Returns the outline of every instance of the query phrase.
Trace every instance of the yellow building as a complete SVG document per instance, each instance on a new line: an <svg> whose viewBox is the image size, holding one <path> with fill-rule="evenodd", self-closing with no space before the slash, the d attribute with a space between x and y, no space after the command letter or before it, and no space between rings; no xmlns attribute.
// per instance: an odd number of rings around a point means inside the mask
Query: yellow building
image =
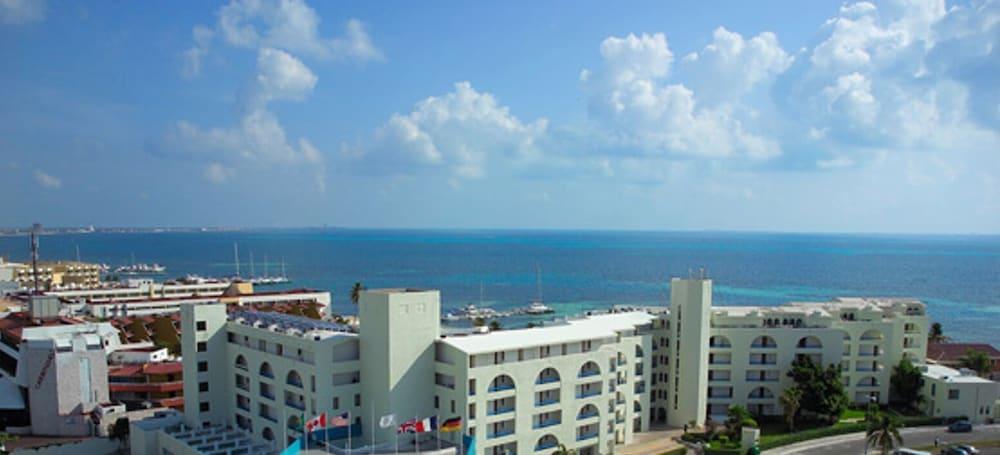
<svg viewBox="0 0 1000 455"><path fill-rule="evenodd" d="M94 264L74 261L38 261L39 286L44 290L93 287L99 284L101 268L98 264ZM13 269L13 280L23 287L30 288L34 286L34 276L32 266L28 264L18 264ZM6 265L13 265L11 262Z"/></svg>

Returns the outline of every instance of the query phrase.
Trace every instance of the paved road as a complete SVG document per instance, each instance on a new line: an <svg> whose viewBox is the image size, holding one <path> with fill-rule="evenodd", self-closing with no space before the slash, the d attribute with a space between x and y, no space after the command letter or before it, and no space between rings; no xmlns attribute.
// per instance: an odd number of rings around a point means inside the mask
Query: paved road
<svg viewBox="0 0 1000 455"><path fill-rule="evenodd" d="M764 452L765 455L796 455L801 454L842 455L865 454L865 433L853 433L794 444ZM987 440L1000 440L1000 425L975 426L971 433L948 433L945 427L932 427L906 428L900 431L906 447L919 447L933 445L935 438L940 438L943 444ZM1000 455L1000 449L981 449L982 454Z"/></svg>

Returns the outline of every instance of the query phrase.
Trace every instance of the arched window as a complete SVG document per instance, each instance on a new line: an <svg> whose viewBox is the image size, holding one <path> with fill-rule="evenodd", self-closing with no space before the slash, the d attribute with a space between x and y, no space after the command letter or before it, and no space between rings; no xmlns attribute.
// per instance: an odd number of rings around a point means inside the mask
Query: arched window
<svg viewBox="0 0 1000 455"><path fill-rule="evenodd" d="M578 413L577 418L579 420L585 419L598 416L599 414L598 408L592 404L588 404L583 406Z"/></svg>
<svg viewBox="0 0 1000 455"><path fill-rule="evenodd" d="M719 335L711 336L709 344L711 348L731 348L731 342L727 337Z"/></svg>
<svg viewBox="0 0 1000 455"><path fill-rule="evenodd" d="M537 442L535 447L535 451L540 451L550 449L555 447L559 444L558 440L554 435L550 434L546 434L540 438Z"/></svg>
<svg viewBox="0 0 1000 455"><path fill-rule="evenodd" d="M751 344L751 348L776 348L777 346L776 342L772 337L765 335L756 337Z"/></svg>
<svg viewBox="0 0 1000 455"><path fill-rule="evenodd" d="M538 376L536 380L536 384L546 384L558 382L560 381L560 376L558 372L555 368L549 367L541 371Z"/></svg>
<svg viewBox="0 0 1000 455"><path fill-rule="evenodd" d="M748 396L748 399L770 399L774 398L774 394L769 388L761 386L753 389Z"/></svg>
<svg viewBox="0 0 1000 455"><path fill-rule="evenodd" d="M822 348L822 343L820 339L814 336L807 336L800 339L797 344L797 348L807 349L811 349Z"/></svg>
<svg viewBox="0 0 1000 455"><path fill-rule="evenodd" d="M579 377L585 377L599 375L601 372L599 365L593 361L587 361L581 368L579 373Z"/></svg>
<svg viewBox="0 0 1000 455"><path fill-rule="evenodd" d="M248 369L247 365L247 361L243 355L238 355L235 360L235 367L244 371Z"/></svg>
<svg viewBox="0 0 1000 455"><path fill-rule="evenodd" d="M268 362L264 362L260 365L259 374L264 377L270 378L274 378L274 374L272 369Z"/></svg>
<svg viewBox="0 0 1000 455"><path fill-rule="evenodd" d="M501 374L494 378L490 385L489 390L490 392L494 392L507 390L511 390L515 388L515 384L513 380L509 375Z"/></svg>
<svg viewBox="0 0 1000 455"><path fill-rule="evenodd" d="M302 387L303 385L302 379L298 372L292 369L287 375L286 380L286 384L291 385L298 387Z"/></svg>

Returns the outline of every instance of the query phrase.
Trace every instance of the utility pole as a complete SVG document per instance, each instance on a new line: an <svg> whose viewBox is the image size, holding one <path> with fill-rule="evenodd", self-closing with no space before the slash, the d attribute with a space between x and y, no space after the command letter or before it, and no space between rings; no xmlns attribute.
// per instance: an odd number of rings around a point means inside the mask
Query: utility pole
<svg viewBox="0 0 1000 455"><path fill-rule="evenodd" d="M34 285L33 294L40 294L38 268L37 264L38 260L38 246L39 248L38 236L41 230L41 223L34 223L32 227L30 236L33 280Z"/></svg>

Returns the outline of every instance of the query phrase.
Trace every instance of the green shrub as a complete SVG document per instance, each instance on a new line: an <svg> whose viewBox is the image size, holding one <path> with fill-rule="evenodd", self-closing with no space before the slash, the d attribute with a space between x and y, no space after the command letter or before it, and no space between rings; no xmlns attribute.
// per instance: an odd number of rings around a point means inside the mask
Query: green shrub
<svg viewBox="0 0 1000 455"><path fill-rule="evenodd" d="M858 423L843 424L784 434L776 435L769 437L762 437L759 446L762 451L799 442L826 437L855 432L866 431L866 422L856 422Z"/></svg>

